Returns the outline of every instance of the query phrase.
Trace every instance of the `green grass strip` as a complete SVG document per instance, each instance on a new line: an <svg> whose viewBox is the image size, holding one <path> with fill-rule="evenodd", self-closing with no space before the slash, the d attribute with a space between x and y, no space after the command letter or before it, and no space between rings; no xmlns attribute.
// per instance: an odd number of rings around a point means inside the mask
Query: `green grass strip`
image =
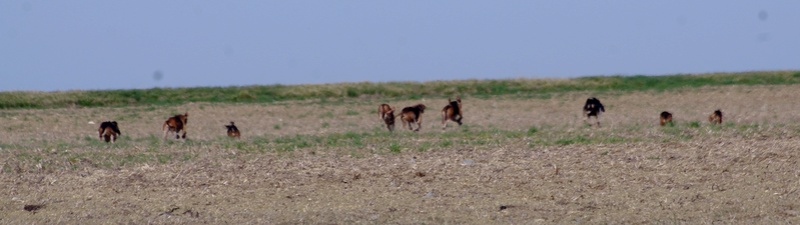
<svg viewBox="0 0 800 225"><path fill-rule="evenodd" d="M83 107L119 107L123 106L180 104L190 102L272 102L288 100L339 98L354 98L362 96L371 96L414 99L425 97L450 96L456 95L469 96L486 96L535 93L541 95L550 93L576 91L637 91L654 90L659 91L689 87L732 85L784 85L800 83L800 71L764 71L758 72L723 73L693 75L685 74L662 76L598 76L567 79L517 79L495 80L463 80L420 82L397 82L375 83L370 82L309 85L267 85L215 87L168 88L117 90L64 91L50 92L36 92L22 91L0 92L0 109Z"/></svg>

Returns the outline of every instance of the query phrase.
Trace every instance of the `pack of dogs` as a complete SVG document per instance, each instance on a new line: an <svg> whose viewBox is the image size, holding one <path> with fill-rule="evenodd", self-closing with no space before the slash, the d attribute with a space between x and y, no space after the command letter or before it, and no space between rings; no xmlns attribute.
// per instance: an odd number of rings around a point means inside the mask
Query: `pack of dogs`
<svg viewBox="0 0 800 225"><path fill-rule="evenodd" d="M395 108L385 103L380 104L377 111L381 120L385 123L386 127L390 133L394 131L396 118L399 117L403 127L415 132L419 132L422 127L422 116L426 108L424 104L418 104L405 107L397 114L395 114ZM165 142L171 134L175 134L175 139L186 139L187 133L188 112L182 114L178 114L168 118L162 125L163 137ZM462 101L460 97L456 97L455 100L448 98L448 104L441 109L442 127L444 131L447 127L448 121L452 121L461 126L463 117L462 112ZM582 108L583 115L585 116L584 121L587 125L600 127L600 115L605 112L605 108L598 98L590 97L585 102ZM98 134L100 139L106 142L115 142L121 134L117 121L106 121L101 123L98 129ZM667 111L662 111L659 116L659 125L664 126L673 124L673 114ZM241 138L241 132L232 120L225 128L227 129L227 136L234 138ZM723 114L719 108L709 115L708 119L711 124L722 124ZM593 116L596 123L589 122Z"/></svg>
<svg viewBox="0 0 800 225"><path fill-rule="evenodd" d="M422 115L427 107L423 104L417 104L412 106L404 107L399 114L394 115L394 108L385 103L380 105L378 109L379 117L383 120L387 128L391 133L394 129L395 119L398 115L404 127L416 132L420 130L422 126ZM446 129L447 123L450 119L455 122L460 126L462 122L463 117L461 111L461 98L458 97L454 100L448 99L449 104L442 109L442 129Z"/></svg>

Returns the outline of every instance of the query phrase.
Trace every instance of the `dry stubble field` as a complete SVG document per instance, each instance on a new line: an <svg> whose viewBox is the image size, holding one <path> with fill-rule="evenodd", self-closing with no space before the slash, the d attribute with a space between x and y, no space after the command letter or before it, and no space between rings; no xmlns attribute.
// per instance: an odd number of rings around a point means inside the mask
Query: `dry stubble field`
<svg viewBox="0 0 800 225"><path fill-rule="evenodd" d="M441 130L439 110L446 104L445 98L393 101L373 98L245 104L195 103L165 107L75 108L0 111L0 186L0 224L152 223L161 224L320 224L386 223L417 224L690 223L800 223L799 174L800 124L798 120L800 85L706 87L662 92L614 92L592 93L568 92L535 99L513 96L482 98L463 96L465 126L457 127L451 121L447 130ZM428 105L421 133L399 129L392 134L386 131L376 113L377 105L385 102L397 107L420 103ZM161 124L170 115L189 111L188 141L161 142ZM594 94L606 105L602 128L586 127L579 115L583 100ZM104 120L117 120L124 136L114 144L105 144L97 139L96 124ZM224 124L234 120L244 134L240 141L225 137ZM705 118L717 107L725 113L725 124L712 127ZM657 116L663 109L675 114L675 126L658 127ZM44 206L31 212L23 209L26 205Z"/></svg>

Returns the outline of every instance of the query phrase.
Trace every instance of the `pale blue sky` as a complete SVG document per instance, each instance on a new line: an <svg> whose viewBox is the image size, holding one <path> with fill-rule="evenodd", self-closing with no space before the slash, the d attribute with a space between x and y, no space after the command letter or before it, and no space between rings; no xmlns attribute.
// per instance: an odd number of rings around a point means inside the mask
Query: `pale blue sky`
<svg viewBox="0 0 800 225"><path fill-rule="evenodd" d="M472 1L468 0L436 1L277 1L174 1L152 0L130 1L34 1L4 0L0 3L0 91L19 90L127 89L138 88L351 82L418 81L463 79L552 78L597 75L660 75L682 73L728 72L760 70L794 70L800 68L800 1L725 1L721 0L635 1L572 0L560 1Z"/></svg>

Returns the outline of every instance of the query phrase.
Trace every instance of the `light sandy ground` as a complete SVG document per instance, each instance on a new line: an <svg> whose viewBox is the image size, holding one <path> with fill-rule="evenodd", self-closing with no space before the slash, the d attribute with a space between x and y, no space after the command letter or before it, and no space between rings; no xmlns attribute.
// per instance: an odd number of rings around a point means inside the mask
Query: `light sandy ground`
<svg viewBox="0 0 800 225"><path fill-rule="evenodd" d="M443 132L439 112L447 100L433 99L393 102L370 98L345 100L283 102L272 104L228 104L194 103L177 106L0 111L0 185L0 224L114 223L209 224L243 223L270 224L324 223L477 224L627 223L800 223L799 183L800 141L799 105L800 85L788 86L734 86L637 93L560 93L546 99L527 99L509 96L486 98L463 96L465 126L457 127L452 121ZM375 108L383 102L399 107L420 103L428 105L421 133L401 129L390 135L380 122ZM170 115L189 111L189 141L161 141L161 124ZM601 116L602 128L586 127L580 113L582 102L589 96L597 96L606 106L607 112ZM118 120L124 136L114 145L97 142L96 127L103 120ZM234 120L244 134L242 140L227 140L224 125ZM657 127L659 112L666 110L675 114L676 127ZM725 124L711 127L705 118L716 108L725 112ZM332 141L306 145L301 142L333 137L340 134L354 136L341 143ZM282 138L299 137L294 149L279 151ZM44 208L31 212L22 209L27 205L40 205Z"/></svg>

